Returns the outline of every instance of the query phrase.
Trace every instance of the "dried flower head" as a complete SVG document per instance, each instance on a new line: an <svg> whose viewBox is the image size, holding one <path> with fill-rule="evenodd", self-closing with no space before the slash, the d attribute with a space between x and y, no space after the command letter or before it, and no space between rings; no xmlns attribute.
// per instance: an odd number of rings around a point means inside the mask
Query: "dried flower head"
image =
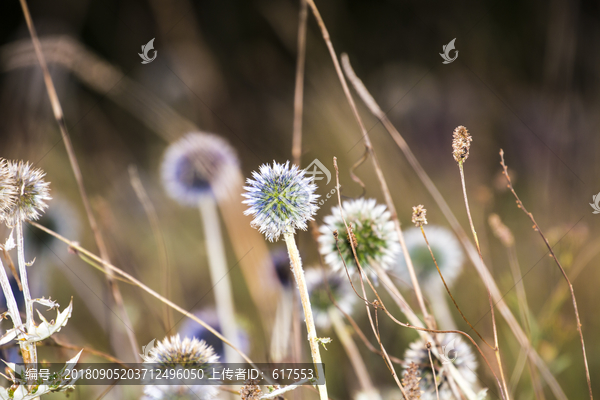
<svg viewBox="0 0 600 400"><path fill-rule="evenodd" d="M464 255L460 244L452 232L442 226L430 225L425 230L429 244L446 283L450 286L454 283L461 272L464 261ZM443 285L436 267L421 231L421 227L413 227L404 232L405 242L415 270L418 280L423 287L433 290L443 289ZM410 284L411 280L403 257L398 260L398 273L404 281Z"/></svg>
<svg viewBox="0 0 600 400"><path fill-rule="evenodd" d="M402 384L404 388L407 395L408 400L420 400L421 398L420 379L421 381L420 372L418 366L413 362L411 362L408 368L404 371L404 375L402 379Z"/></svg>
<svg viewBox="0 0 600 400"><path fill-rule="evenodd" d="M329 296L327 289L327 285L334 299L337 303L341 310L348 314L351 314L358 296L354 292L346 276L342 276L332 271L325 271L325 276L322 267L314 267L305 270L305 278L308 291L315 324L318 328L329 329L330 325L329 308L335 307Z"/></svg>
<svg viewBox="0 0 600 400"><path fill-rule="evenodd" d="M333 207L331 215L324 218L324 225L320 227L319 250L324 257L325 262L330 266L333 271L337 271L346 276L344 266L345 262L352 277L357 271L357 267L350 243L351 239L355 246L357 257L361 267L375 278L375 274L371 267L371 263L378 263L383 269L389 269L401 252L394 226L389 213L384 205L378 205L374 199L360 199L342 202L343 212L347 222L351 225L353 235L349 236L341 215L339 207ZM334 235L337 230L337 242L344 261L340 257Z"/></svg>
<svg viewBox="0 0 600 400"><path fill-rule="evenodd" d="M179 334L166 338L155 346L144 359L144 362L154 364L152 368L163 370L179 369L183 368L200 369L204 370L204 376L211 377L212 373L209 364L216 363L219 358L214 352L213 348L202 341L195 339L186 338L181 340ZM147 385L144 390L145 400L182 399L194 399L211 400L216 398L219 392L215 386L209 385L197 385L191 386L183 384L184 385Z"/></svg>
<svg viewBox="0 0 600 400"><path fill-rule="evenodd" d="M250 207L243 214L255 216L251 225L258 229L270 241L277 241L281 235L288 233L295 233L296 229L307 230L307 220L313 220L313 216L319 208L316 204L316 199L320 196L314 193L317 187L311 179L305 176L305 171L300 169L295 165L290 166L289 161L284 164L273 163L273 167L267 164L261 165L258 172L254 171L252 174L254 179L247 179L247 186L243 187L247 192L242 195L247 198L242 202Z"/></svg>
<svg viewBox="0 0 600 400"><path fill-rule="evenodd" d="M9 161L7 165L8 170L14 181L17 193L13 204L4 215L4 219L9 227L15 226L18 221L22 221L37 220L48 206L45 201L50 200L49 189L49 182L45 182L42 178L46 175L42 170L35 168L29 163L21 161L17 162Z"/></svg>
<svg viewBox="0 0 600 400"><path fill-rule="evenodd" d="M0 158L0 218L4 218L7 212L12 208L16 201L17 189L15 180L13 175L8 167L8 162L4 159Z"/></svg>
<svg viewBox="0 0 600 400"><path fill-rule="evenodd" d="M240 166L235 151L227 141L216 135L204 133L189 133L169 146L164 155L161 170L163 184L168 195L177 201L185 205L197 205L202 196L218 194L229 189L229 185L236 182L235 175Z"/></svg>
<svg viewBox="0 0 600 400"><path fill-rule="evenodd" d="M472 138L468 131L466 127L462 126L458 126L453 132L453 140L452 144L453 152L454 159L459 163L463 162L467 159L469 155L469 151Z"/></svg>
<svg viewBox="0 0 600 400"><path fill-rule="evenodd" d="M259 400L263 394L258 384L258 380L249 379L251 380L246 381L245 385L240 389L241 400Z"/></svg>
<svg viewBox="0 0 600 400"><path fill-rule="evenodd" d="M427 211L422 204L417 206L413 207L412 222L415 226L420 227L426 224L427 224L426 213Z"/></svg>
<svg viewBox="0 0 600 400"><path fill-rule="evenodd" d="M427 343L424 340L420 339L410 344L405 353L404 361L405 369L404 376L411 375L420 377L419 384L421 392L421 400L436 400L437 398L431 363L427 347ZM441 345L437 349L445 363L453 363L467 383L471 384L475 392L477 389L477 377L476 372L478 365L470 346L465 343L458 335L437 335L440 339ZM433 367L436 371L437 383L440 400L456 400L445 375L441 370L443 365L438 358L432 356L433 363Z"/></svg>

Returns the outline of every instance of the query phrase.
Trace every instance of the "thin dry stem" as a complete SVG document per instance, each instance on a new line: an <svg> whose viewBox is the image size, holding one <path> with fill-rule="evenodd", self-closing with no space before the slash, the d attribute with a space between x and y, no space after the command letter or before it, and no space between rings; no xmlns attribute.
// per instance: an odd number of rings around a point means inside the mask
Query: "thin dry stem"
<svg viewBox="0 0 600 400"><path fill-rule="evenodd" d="M38 61L42 70L45 84L52 107L53 113L61 132L62 137L84 206L97 246L103 259L109 261L108 252L103 238L99 229L91 208L87 194L84 186L83 179L68 132L62 109L50 74L40 44L27 4L26 0L20 0L20 2L29 31ZM116 282L113 281L112 272L107 275L107 280L116 304L120 311L121 317L126 329L125 330L133 351L134 357L137 362L141 361L140 357L138 353L139 347L133 331L131 327L132 325L124 305L121 293Z"/></svg>
<svg viewBox="0 0 600 400"><path fill-rule="evenodd" d="M432 371L434 381L434 385L436 392L436 396L437 400L441 400L439 398L439 394L437 380L436 374L431 354L431 343L427 341L427 346L428 354Z"/></svg>
<svg viewBox="0 0 600 400"><path fill-rule="evenodd" d="M593 395L587 357L583 335L581 328L582 327L575 295L573 287L563 267L553 251L552 247L531 213L527 211L514 189L504 160L504 153L502 149L500 150L501 164L503 171L508 183L508 187L514 195L518 206L529 218L533 224L533 228L539 233L548 249L552 258L554 259L560 271L568 285L571 296L577 324L577 328L580 338L586 374L587 383L589 392L590 400L593 400Z"/></svg>
<svg viewBox="0 0 600 400"><path fill-rule="evenodd" d="M365 128L349 89L336 54L328 32L323 20L313 0L307 0L320 27L322 35L330 53L335 69L346 97L359 126L365 142L365 147L371 157L385 200L388 209L391 215L404 257L420 308L423 314L426 323L429 327L432 322L432 318L426 308L421 289L419 285L415 271L407 249L400 225L401 225L386 181L372 145L368 132Z"/></svg>
<svg viewBox="0 0 600 400"><path fill-rule="evenodd" d="M298 28L297 49L296 76L295 83L294 106L293 135L293 145L292 150L293 164L300 165L302 149L302 128L303 106L304 84L304 78L306 51L306 31L308 11L307 0L300 0L299 23Z"/></svg>
<svg viewBox="0 0 600 400"><path fill-rule="evenodd" d="M409 163L442 212L456 234L480 276L482 280L487 281L497 307L521 346L526 349L531 360L535 363L554 394L560 400L568 400L560 385L549 369L545 362L533 348L527 336L503 299L502 295L491 274L485 264L479 264L479 255L444 198L423 168L402 136L394 126L369 92L363 83L355 74L345 53L342 58L345 72L357 92L367 107L380 121L401 150Z"/></svg>

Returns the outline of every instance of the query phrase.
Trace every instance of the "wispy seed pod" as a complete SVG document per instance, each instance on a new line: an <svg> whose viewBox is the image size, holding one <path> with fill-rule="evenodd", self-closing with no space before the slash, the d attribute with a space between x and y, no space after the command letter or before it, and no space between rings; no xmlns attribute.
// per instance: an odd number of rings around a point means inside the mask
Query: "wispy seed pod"
<svg viewBox="0 0 600 400"><path fill-rule="evenodd" d="M48 206L45 201L51 200L49 193L49 182L45 182L43 178L46 174L40 169L34 168L31 164L21 161L9 161L7 164L8 171L14 181L16 192L15 201L4 215L5 222L10 227L15 226L18 221L23 221L37 220Z"/></svg>
<svg viewBox="0 0 600 400"><path fill-rule="evenodd" d="M454 159L459 163L464 162L468 158L469 154L470 146L472 138L468 131L466 127L462 126L458 126L453 132L453 140L452 144L453 152Z"/></svg>
<svg viewBox="0 0 600 400"><path fill-rule="evenodd" d="M420 227L426 224L427 224L426 213L427 211L422 204L417 206L413 207L412 222L415 226Z"/></svg>
<svg viewBox="0 0 600 400"><path fill-rule="evenodd" d="M14 177L8 167L8 162L4 159L0 158L0 218L5 218L8 211L12 208L16 201L17 190Z"/></svg>

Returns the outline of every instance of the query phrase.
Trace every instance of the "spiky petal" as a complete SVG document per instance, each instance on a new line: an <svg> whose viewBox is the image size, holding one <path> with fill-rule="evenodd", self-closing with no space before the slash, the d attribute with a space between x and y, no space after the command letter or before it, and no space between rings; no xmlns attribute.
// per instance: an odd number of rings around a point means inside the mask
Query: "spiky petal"
<svg viewBox="0 0 600 400"><path fill-rule="evenodd" d="M236 182L235 178L235 171L240 167L235 151L227 141L220 137L212 134L194 132L187 134L167 148L162 162L161 173L163 184L168 195L177 201L185 205L196 206L203 195L216 195L229 189L229 185Z"/></svg>
<svg viewBox="0 0 600 400"><path fill-rule="evenodd" d="M352 239L355 245L358 260L364 270L374 273L370 267L370 263L378 263L383 269L389 269L400 254L401 250L390 214L384 205L378 205L374 199L360 199L342 202L343 212L347 222L352 226L353 235ZM338 243L341 253L351 275L356 273L357 267L349 240L348 234L338 207L333 207L331 215L324 218L325 224L319 228L320 234L319 240L320 246L319 252L324 256L325 262L334 270L346 275L343 263L337 248L333 232L337 230L338 234Z"/></svg>
<svg viewBox="0 0 600 400"><path fill-rule="evenodd" d="M0 218L3 219L7 216L7 212L12 208L16 201L17 190L15 178L11 172L8 167L8 162L4 159L0 158Z"/></svg>
<svg viewBox="0 0 600 400"><path fill-rule="evenodd" d="M255 216L251 225L259 230L270 241L277 241L282 234L289 233L295 233L296 229L307 230L307 221L314 220L313 216L319 208L315 203L319 195L315 194L316 187L311 178L305 177L305 171L300 169L295 165L290 165L289 161L284 164L279 164L274 161L273 166L266 164L261 165L258 172L254 171L252 174L254 179L247 179L247 186L243 187L247 192L242 195L247 198L242 202L250 207L243 214Z"/></svg>
<svg viewBox="0 0 600 400"><path fill-rule="evenodd" d="M12 205L4 215L6 223L9 227L15 226L18 221L23 221L37 220L48 206L46 201L51 199L49 192L49 182L45 182L43 178L46 174L40 169L35 168L27 162L19 161L9 161L7 165L9 172L13 179L17 191L14 203Z"/></svg>

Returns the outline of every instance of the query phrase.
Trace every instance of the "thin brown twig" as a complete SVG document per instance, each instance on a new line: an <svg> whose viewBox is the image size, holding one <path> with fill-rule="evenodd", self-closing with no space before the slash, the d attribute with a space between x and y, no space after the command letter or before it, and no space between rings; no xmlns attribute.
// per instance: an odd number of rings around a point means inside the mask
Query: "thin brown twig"
<svg viewBox="0 0 600 400"><path fill-rule="evenodd" d="M533 216L533 214L527 211L514 189L504 159L504 153L502 149L500 151L501 162L500 163L503 169L503 173L508 181L507 185L516 199L517 206L527 215L533 224L533 229L539 233L549 251L551 256L554 260L568 285L571 296L577 324L577 328L580 338L586 374L587 383L589 392L590 400L593 400L593 395L587 357L585 347L584 339L581 327L583 327L581 323L576 299L573 287L566 273L559 260L556 256L548 240L537 223Z"/></svg>
<svg viewBox="0 0 600 400"><path fill-rule="evenodd" d="M294 104L293 135L293 144L292 151L293 163L299 166L301 161L302 147L302 129L303 107L304 85L305 62L306 56L306 36L307 24L308 8L306 0L300 0L299 21L298 29L297 48L296 73L295 85Z"/></svg>
<svg viewBox="0 0 600 400"><path fill-rule="evenodd" d="M6 260L12 275L16 282L20 291L24 291L17 271L10 255L8 251L2 246L2 249L3 255L5 259Z"/></svg>
<svg viewBox="0 0 600 400"><path fill-rule="evenodd" d="M313 0L307 0L311 8L321 30L322 35L330 54L338 77L353 114L360 128L361 133L365 143L365 147L371 157L375 171L383 193L387 207L391 215L409 273L421 311L428 326L431 326L433 320L426 308L424 300L411 259L408 252L400 225L401 225L386 181L372 145L368 132L365 128L349 89L328 32L320 13Z"/></svg>
<svg viewBox="0 0 600 400"><path fill-rule="evenodd" d="M439 394L437 380L436 374L431 354L431 343L427 341L427 346L428 354L432 371L434 383L434 385L436 392L436 396L437 400L441 400L439 398Z"/></svg>
<svg viewBox="0 0 600 400"><path fill-rule="evenodd" d="M41 47L27 4L26 0L20 0L20 2L29 31L38 61L43 73L44 81L52 108L54 117L59 127L61 134L76 181L89 223L102 258L109 262L108 252L105 243L94 216L92 210L85 188L82 175L68 131L59 99L56 92L55 87L48 69ZM133 331L131 322L125 308L120 290L111 273L106 275L109 286L116 304L120 311L120 316L125 326L126 333L133 351L134 357L137 362L141 361L138 351L139 347Z"/></svg>
<svg viewBox="0 0 600 400"><path fill-rule="evenodd" d="M87 353L101 357L113 363L119 364L125 368L130 368L126 363L111 355L88 347L84 347L82 348L79 346L68 344L61 341L55 337L51 337L54 343L50 342L42 342L41 346L50 346L59 347L63 348L77 351L82 350Z"/></svg>
<svg viewBox="0 0 600 400"><path fill-rule="evenodd" d="M536 351L504 300L502 295L489 270L484 263L480 264L478 254L450 207L434 183L423 168L402 136L394 126L375 100L363 83L356 75L346 54L342 54L342 62L346 74L364 103L368 107L372 114L377 117L401 150L418 177L441 210L465 249L482 280L487 280L497 306L508 325L521 346L525 348L529 357L536 365L555 396L560 400L568 400L560 385L544 361Z"/></svg>

